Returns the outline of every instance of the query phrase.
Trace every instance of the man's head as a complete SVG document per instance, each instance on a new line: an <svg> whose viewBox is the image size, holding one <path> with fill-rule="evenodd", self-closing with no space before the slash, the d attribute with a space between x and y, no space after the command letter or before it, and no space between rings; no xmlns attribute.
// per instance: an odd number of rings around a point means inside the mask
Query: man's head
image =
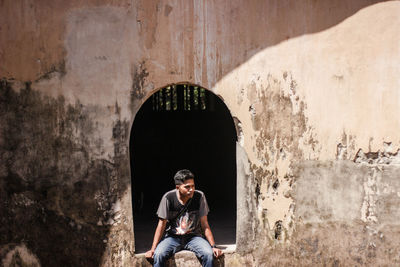
<svg viewBox="0 0 400 267"><path fill-rule="evenodd" d="M175 185L180 185L185 183L185 180L192 179L194 179L194 175L191 171L187 169L182 169L184 170L179 170L175 175L174 177Z"/></svg>
<svg viewBox="0 0 400 267"><path fill-rule="evenodd" d="M184 169L177 172L174 177L176 188L179 192L179 194L183 197L189 197L189 198L193 197L194 191L195 191L194 176L192 172L186 169Z"/></svg>

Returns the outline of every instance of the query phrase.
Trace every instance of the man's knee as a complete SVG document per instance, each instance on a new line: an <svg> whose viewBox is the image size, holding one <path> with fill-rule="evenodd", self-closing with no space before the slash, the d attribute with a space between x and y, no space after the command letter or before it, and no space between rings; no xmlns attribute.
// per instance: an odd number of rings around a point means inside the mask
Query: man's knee
<svg viewBox="0 0 400 267"><path fill-rule="evenodd" d="M208 251L208 249L205 253L204 251L203 257L208 260L211 260L211 262L214 258L213 252L212 250Z"/></svg>
<svg viewBox="0 0 400 267"><path fill-rule="evenodd" d="M154 258L155 263L158 262L163 263L175 253L179 244L173 238L169 237L167 237L159 243L155 250L153 258Z"/></svg>
<svg viewBox="0 0 400 267"><path fill-rule="evenodd" d="M214 257L212 249L205 249L201 251L201 253L200 258L203 264L203 266L208 266L212 265L213 261L214 261Z"/></svg>
<svg viewBox="0 0 400 267"><path fill-rule="evenodd" d="M155 249L157 250L154 253L154 261L157 262L165 262L170 256L168 252L168 251L163 250L159 249L160 250Z"/></svg>

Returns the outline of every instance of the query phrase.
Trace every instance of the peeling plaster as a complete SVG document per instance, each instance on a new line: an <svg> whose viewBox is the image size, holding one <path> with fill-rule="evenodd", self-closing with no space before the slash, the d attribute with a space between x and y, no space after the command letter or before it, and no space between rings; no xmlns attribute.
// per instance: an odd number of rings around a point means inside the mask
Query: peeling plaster
<svg viewBox="0 0 400 267"><path fill-rule="evenodd" d="M139 260L132 263L133 244L129 188L125 190L129 176L126 141L130 124L140 104L155 88L182 81L195 82L221 95L237 120L238 146L243 194L238 205L250 221L238 234L244 249L227 260L227 264L242 266L287 265L399 265L399 160L399 153L393 150L400 145L398 120L399 94L399 7L399 2L352 1L351 5L341 5L340 1L259 3L243 5L241 1L211 2L154 3L145 1L112 3L97 1L81 4L75 1L56 8L45 1L42 5L25 3L15 8L7 4L0 19L8 25L1 33L7 47L0 47L0 56L6 63L0 67L2 77L9 77L6 96L2 92L0 150L0 177L0 196L7 216L0 216L1 224L10 228L2 231L0 253L10 250L2 245L8 243L21 247L21 236L32 241L25 246L44 265L54 265L51 259L69 265L87 265L86 258L100 259L98 252L105 248L101 263L105 265L141 264ZM40 231L49 225L54 225L52 234L62 234L65 250L59 258L44 253L51 250ZM40 224L29 232L8 219L14 215L12 208L26 226L33 220ZM81 258L68 249L83 244L90 247Z"/></svg>

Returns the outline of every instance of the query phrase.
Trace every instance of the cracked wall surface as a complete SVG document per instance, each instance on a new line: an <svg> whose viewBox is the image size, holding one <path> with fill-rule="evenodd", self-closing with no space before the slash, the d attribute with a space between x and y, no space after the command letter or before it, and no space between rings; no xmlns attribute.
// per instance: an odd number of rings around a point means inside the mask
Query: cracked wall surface
<svg viewBox="0 0 400 267"><path fill-rule="evenodd" d="M129 150L130 129L141 104L160 88L170 84L183 83L197 84L222 97L235 121L237 133L238 213L244 215L237 219L237 251L225 259L226 266L317 265L395 265L399 263L399 181L400 122L397 117L400 106L400 5L398 1L180 1L6 1L0 3L0 165L0 260L4 266L22 265L129 266L148 264L134 253L133 219L132 214Z"/></svg>

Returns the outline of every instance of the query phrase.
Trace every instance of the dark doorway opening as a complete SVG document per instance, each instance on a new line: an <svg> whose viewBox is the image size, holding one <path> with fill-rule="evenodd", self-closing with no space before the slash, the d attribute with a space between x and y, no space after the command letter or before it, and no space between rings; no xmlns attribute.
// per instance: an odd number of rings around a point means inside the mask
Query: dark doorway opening
<svg viewBox="0 0 400 267"><path fill-rule="evenodd" d="M204 191L210 208L209 222L217 244L235 244L236 228L236 132L233 120L228 109L221 99L209 91L199 87L188 85L174 85L162 89L155 93L145 102L136 115L130 137L130 147L132 182L132 194L136 253L143 253L151 247L154 232L157 222L156 211L162 196L166 192L174 188L173 176L179 169L190 169L195 175L196 189Z"/></svg>

